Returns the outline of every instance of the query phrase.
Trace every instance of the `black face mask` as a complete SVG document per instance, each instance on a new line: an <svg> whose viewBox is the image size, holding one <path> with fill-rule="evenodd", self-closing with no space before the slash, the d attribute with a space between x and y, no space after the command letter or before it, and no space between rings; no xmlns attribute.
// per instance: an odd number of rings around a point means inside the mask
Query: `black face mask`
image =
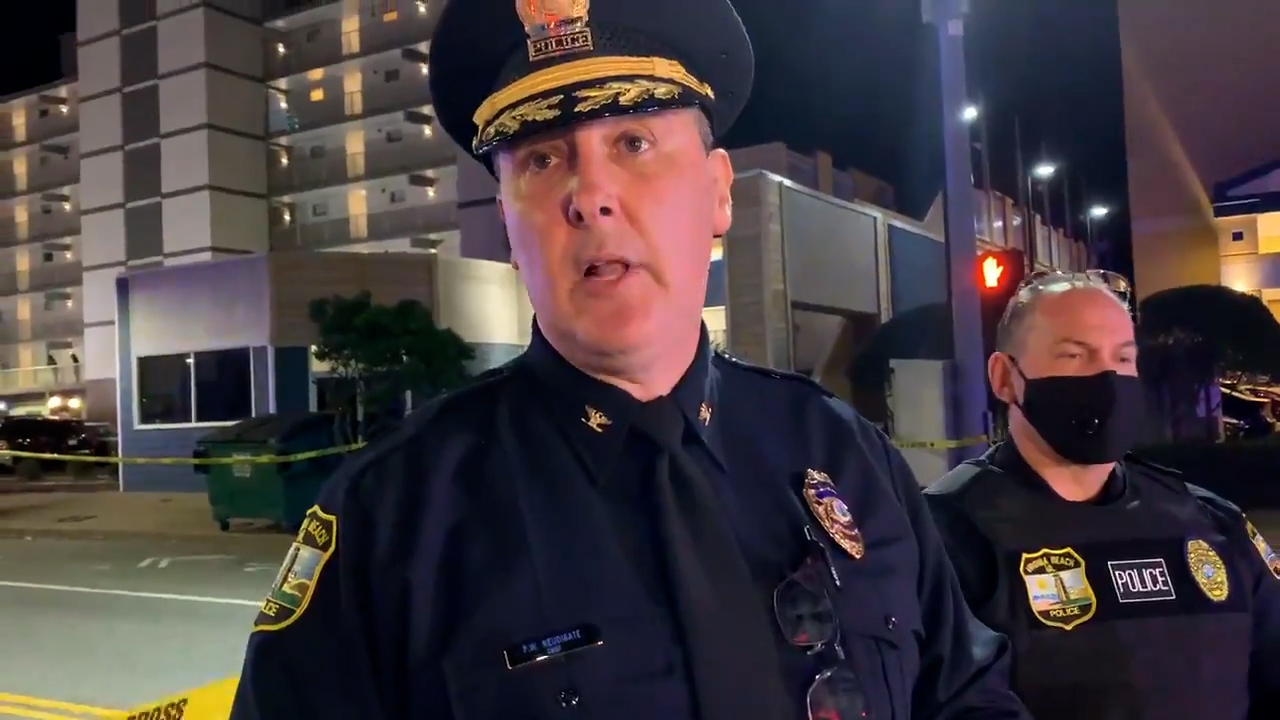
<svg viewBox="0 0 1280 720"><path fill-rule="evenodd" d="M1032 426L1055 452L1069 462L1081 465L1103 464L1118 461L1129 451L1136 440L1143 414L1144 389L1139 378L1108 371L1088 376L1052 376L1028 379L1015 362L1014 367L1026 382L1022 401L1016 404Z"/></svg>

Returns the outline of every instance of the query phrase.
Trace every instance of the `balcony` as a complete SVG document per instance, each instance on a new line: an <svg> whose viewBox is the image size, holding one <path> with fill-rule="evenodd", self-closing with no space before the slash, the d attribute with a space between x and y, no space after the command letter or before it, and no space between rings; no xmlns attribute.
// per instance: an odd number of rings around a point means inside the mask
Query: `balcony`
<svg viewBox="0 0 1280 720"><path fill-rule="evenodd" d="M24 272L12 272L0 274L0 296L8 296L22 293L65 288L81 285L83 281L82 265L78 262L53 262L34 266Z"/></svg>
<svg viewBox="0 0 1280 720"><path fill-rule="evenodd" d="M379 178L452 164L456 160L452 146L442 139L422 139L390 143L379 141L375 147L366 147L366 152L348 153L340 151L314 158L308 156L305 148L293 147L287 164L272 163L268 177L270 192L278 195L300 192Z"/></svg>
<svg viewBox="0 0 1280 720"><path fill-rule="evenodd" d="M430 94L426 82L404 82L371 89L335 94L332 98L321 95L321 100L313 100L310 90L291 91L284 95L285 104L272 109L268 114L269 133L274 136L281 136L359 119L412 109L430 104Z"/></svg>
<svg viewBox="0 0 1280 720"><path fill-rule="evenodd" d="M84 335L84 323L81 313L74 312L54 312L38 315L30 321L13 320L6 318L0 325L0 344L13 344L32 341L61 340L78 337Z"/></svg>
<svg viewBox="0 0 1280 720"><path fill-rule="evenodd" d="M453 201L412 206L396 210L350 216L328 221L302 223L271 229L271 246L273 250L327 250L351 244L427 235L457 229L456 205Z"/></svg>
<svg viewBox="0 0 1280 720"><path fill-rule="evenodd" d="M53 392L81 385L83 381L82 364L76 364L30 367L0 370L0 394L11 395L40 392Z"/></svg>
<svg viewBox="0 0 1280 720"><path fill-rule="evenodd" d="M77 213L66 211L56 211L49 214L31 214L26 222L19 222L15 219L0 222L0 246L11 246L31 242L50 240L77 235L80 231L80 221Z"/></svg>
<svg viewBox="0 0 1280 720"><path fill-rule="evenodd" d="M0 128L0 149L10 149L76 133L79 128L79 119L77 108L69 106L65 114L58 105L42 105L29 108L26 122L20 127L15 127L12 121L12 114ZM47 108L48 114L44 117L39 117L39 112Z"/></svg>
<svg viewBox="0 0 1280 720"><path fill-rule="evenodd" d="M28 169L24 183L19 184L17 178L11 169L0 178L0 196L10 198L42 192L79 183L79 159L61 159L47 166L33 166Z"/></svg>
<svg viewBox="0 0 1280 720"><path fill-rule="evenodd" d="M361 8L361 27L342 32L342 21L338 17L287 30L274 31L269 29L265 51L267 79L277 79L336 64L349 59L370 55L419 43L429 38L435 24L435 14L426 12L426 3L405 2L403 11L380 13L367 6Z"/></svg>

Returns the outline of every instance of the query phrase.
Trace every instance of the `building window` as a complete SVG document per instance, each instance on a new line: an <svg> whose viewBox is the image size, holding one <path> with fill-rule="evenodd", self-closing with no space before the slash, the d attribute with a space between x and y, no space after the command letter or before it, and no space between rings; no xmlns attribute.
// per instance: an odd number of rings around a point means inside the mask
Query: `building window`
<svg viewBox="0 0 1280 720"><path fill-rule="evenodd" d="M1239 242L1245 240L1245 234L1243 230L1233 230L1231 234L1231 238L1232 242Z"/></svg>
<svg viewBox="0 0 1280 720"><path fill-rule="evenodd" d="M305 35L305 42L309 43L313 42L317 40L321 37L321 30L318 28L314 28L308 30Z"/></svg>
<svg viewBox="0 0 1280 720"><path fill-rule="evenodd" d="M406 191L403 189L396 189L390 191L389 198L389 204L398 204L406 201Z"/></svg>
<svg viewBox="0 0 1280 720"><path fill-rule="evenodd" d="M308 147L308 156L312 159L319 159L325 157L327 153L327 147L323 145L316 145Z"/></svg>
<svg viewBox="0 0 1280 720"><path fill-rule="evenodd" d="M49 117L50 111L48 107L43 107L38 109L37 113L38 117L42 119Z"/></svg>
<svg viewBox="0 0 1280 720"><path fill-rule="evenodd" d="M388 69L384 72L384 82L388 83L397 82L400 78L400 69L396 68Z"/></svg>
<svg viewBox="0 0 1280 720"><path fill-rule="evenodd" d="M311 213L312 217L324 217L328 215L328 208L327 203L316 203L311 206Z"/></svg>
<svg viewBox="0 0 1280 720"><path fill-rule="evenodd" d="M398 128L387 129L385 136L387 143L396 143L403 140L403 130Z"/></svg>
<svg viewBox="0 0 1280 720"><path fill-rule="evenodd" d="M153 425L232 422L251 417L253 412L253 398L251 357L249 348L144 357L137 361L138 425Z"/></svg>
<svg viewBox="0 0 1280 720"><path fill-rule="evenodd" d="M324 87L315 87L310 90L309 97L310 101L315 102L321 101L325 98Z"/></svg>

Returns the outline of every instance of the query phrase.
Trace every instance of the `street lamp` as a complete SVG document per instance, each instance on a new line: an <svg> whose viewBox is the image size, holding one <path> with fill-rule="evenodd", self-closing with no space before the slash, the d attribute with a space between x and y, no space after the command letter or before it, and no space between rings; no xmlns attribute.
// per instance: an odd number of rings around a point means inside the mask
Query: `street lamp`
<svg viewBox="0 0 1280 720"><path fill-rule="evenodd" d="M1057 167L1054 163L1048 162L1042 162L1034 166L1032 172L1033 176L1042 181L1052 178L1057 171Z"/></svg>
<svg viewBox="0 0 1280 720"><path fill-rule="evenodd" d="M1103 220L1110 214L1111 210L1108 206L1101 204L1092 204L1086 214L1087 245L1090 253L1090 264L1095 266L1101 263L1103 250L1095 240L1095 224Z"/></svg>
<svg viewBox="0 0 1280 720"><path fill-rule="evenodd" d="M981 113L979 107L976 105L971 103L965 105L962 109L960 115L962 121L967 124L971 124L979 118Z"/></svg>

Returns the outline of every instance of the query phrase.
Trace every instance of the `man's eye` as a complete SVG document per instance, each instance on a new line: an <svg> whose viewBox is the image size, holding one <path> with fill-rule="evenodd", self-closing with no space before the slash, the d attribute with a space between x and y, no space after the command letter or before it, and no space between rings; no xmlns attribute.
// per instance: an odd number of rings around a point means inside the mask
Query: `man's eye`
<svg viewBox="0 0 1280 720"><path fill-rule="evenodd" d="M633 154L642 152L648 148L649 144L648 140L642 137L634 135L630 135L622 139L621 144L625 151Z"/></svg>
<svg viewBox="0 0 1280 720"><path fill-rule="evenodd" d="M535 172L541 172L551 167L554 163L555 159L551 154L544 152L536 152L531 154L526 158L525 165L528 170Z"/></svg>

